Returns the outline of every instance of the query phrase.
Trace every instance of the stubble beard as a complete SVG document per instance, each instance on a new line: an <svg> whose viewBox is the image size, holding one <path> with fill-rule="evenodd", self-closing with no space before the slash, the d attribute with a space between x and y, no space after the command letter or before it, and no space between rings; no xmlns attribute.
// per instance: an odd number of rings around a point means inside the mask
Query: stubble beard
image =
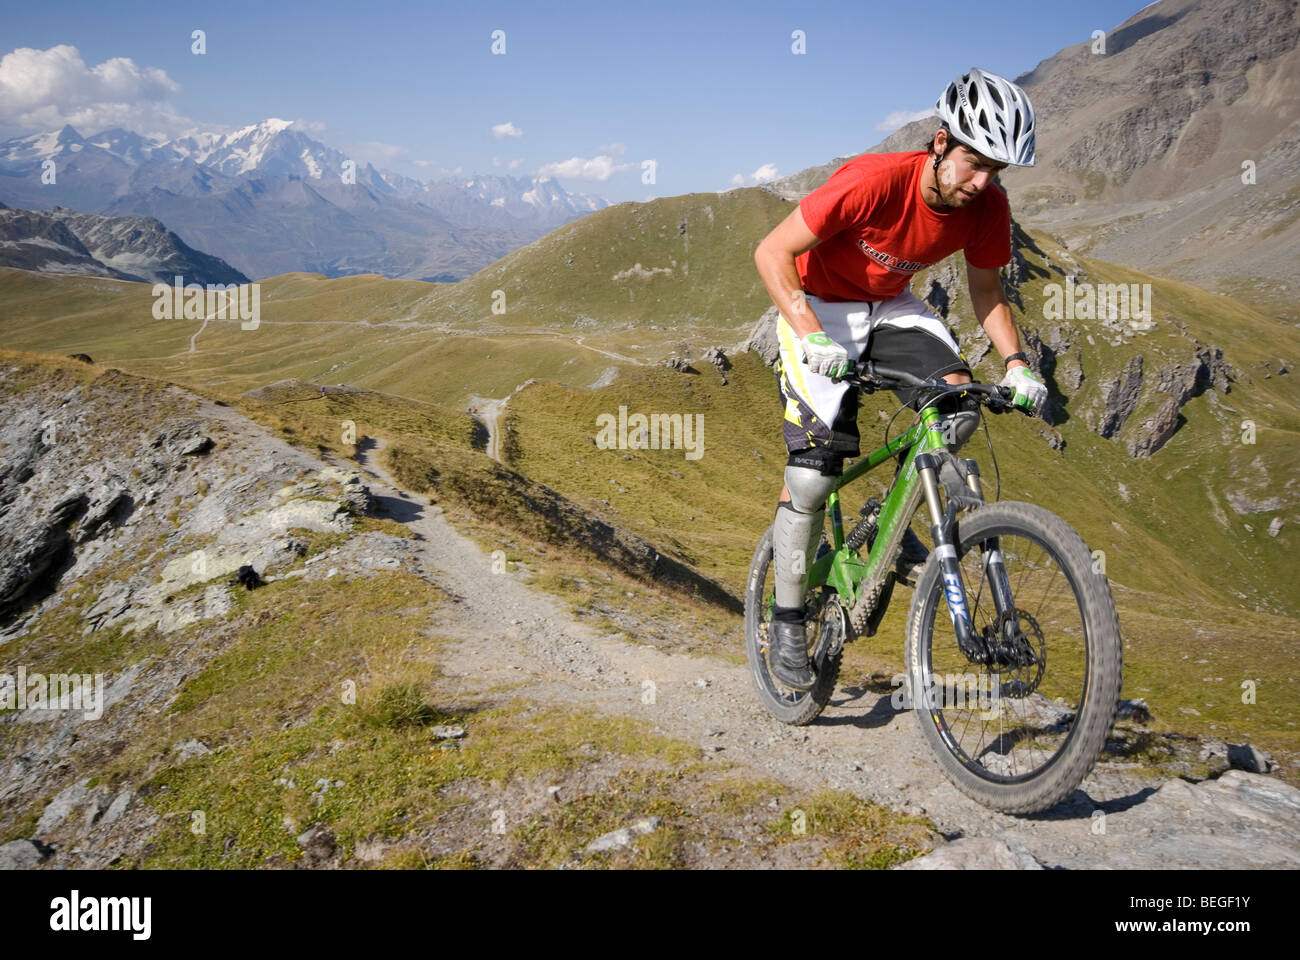
<svg viewBox="0 0 1300 960"><path fill-rule="evenodd" d="M939 202L948 208L961 208L968 204L976 198L964 196L957 187L955 175L949 162L945 160L934 174L935 179L932 188L938 195Z"/></svg>

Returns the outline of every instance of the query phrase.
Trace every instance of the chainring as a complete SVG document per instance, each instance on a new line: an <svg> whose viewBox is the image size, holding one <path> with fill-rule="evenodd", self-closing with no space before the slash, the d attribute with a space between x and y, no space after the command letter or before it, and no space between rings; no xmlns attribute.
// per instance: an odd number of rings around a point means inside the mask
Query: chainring
<svg viewBox="0 0 1300 960"><path fill-rule="evenodd" d="M809 655L819 673L826 660L834 657L842 650L848 634L848 616L837 596L830 596L822 606L817 621L817 638Z"/></svg>

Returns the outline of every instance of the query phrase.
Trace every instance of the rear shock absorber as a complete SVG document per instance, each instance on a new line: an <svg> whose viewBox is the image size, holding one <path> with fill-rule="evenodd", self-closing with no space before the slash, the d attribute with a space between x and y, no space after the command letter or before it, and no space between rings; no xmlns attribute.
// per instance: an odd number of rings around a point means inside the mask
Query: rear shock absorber
<svg viewBox="0 0 1300 960"><path fill-rule="evenodd" d="M845 546L859 552L865 544L869 550L877 529L877 524L882 505L878 499L873 497L868 499L860 511L860 518L846 539Z"/></svg>

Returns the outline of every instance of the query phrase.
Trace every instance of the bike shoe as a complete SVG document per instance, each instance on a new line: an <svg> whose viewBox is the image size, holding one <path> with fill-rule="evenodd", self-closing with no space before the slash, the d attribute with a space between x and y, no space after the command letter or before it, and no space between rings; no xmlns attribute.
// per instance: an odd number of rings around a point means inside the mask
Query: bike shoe
<svg viewBox="0 0 1300 960"><path fill-rule="evenodd" d="M770 636L769 658L773 676L782 684L797 691L807 691L812 689L815 678L807 652L806 630L803 622L774 621L769 624Z"/></svg>

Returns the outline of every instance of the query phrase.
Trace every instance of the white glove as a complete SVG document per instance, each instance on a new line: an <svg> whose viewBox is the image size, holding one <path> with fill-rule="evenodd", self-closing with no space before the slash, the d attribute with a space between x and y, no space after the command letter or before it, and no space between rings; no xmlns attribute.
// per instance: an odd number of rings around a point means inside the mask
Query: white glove
<svg viewBox="0 0 1300 960"><path fill-rule="evenodd" d="M1012 401L1014 405L1027 409L1031 408L1035 416L1040 416L1048 400L1048 390L1039 376L1027 366L1019 366L1008 371L999 386L1014 388L1015 394Z"/></svg>
<svg viewBox="0 0 1300 960"><path fill-rule="evenodd" d="M823 331L816 331L802 338L801 343L804 361L808 364L812 372L838 380L849 374L853 368L846 349L834 341Z"/></svg>

